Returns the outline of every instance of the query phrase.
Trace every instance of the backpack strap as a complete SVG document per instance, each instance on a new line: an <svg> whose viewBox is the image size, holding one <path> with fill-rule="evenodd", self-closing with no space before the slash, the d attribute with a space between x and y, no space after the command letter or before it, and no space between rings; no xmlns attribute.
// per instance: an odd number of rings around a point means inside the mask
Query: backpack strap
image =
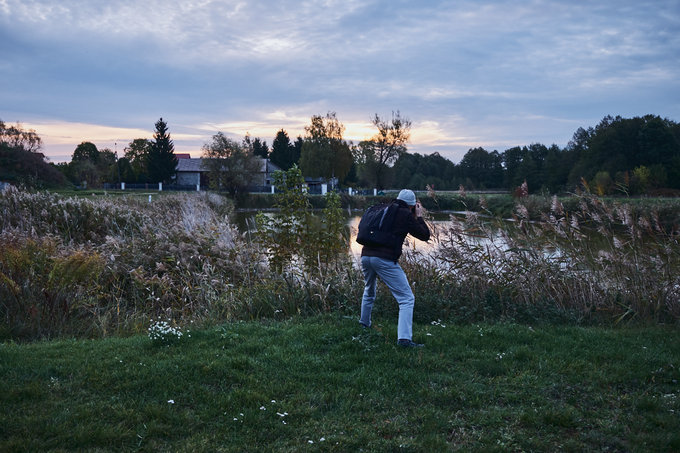
<svg viewBox="0 0 680 453"><path fill-rule="evenodd" d="M392 205L390 202L383 210L383 211L379 225L379 229L383 228L382 227L383 222L387 214L389 209Z"/></svg>

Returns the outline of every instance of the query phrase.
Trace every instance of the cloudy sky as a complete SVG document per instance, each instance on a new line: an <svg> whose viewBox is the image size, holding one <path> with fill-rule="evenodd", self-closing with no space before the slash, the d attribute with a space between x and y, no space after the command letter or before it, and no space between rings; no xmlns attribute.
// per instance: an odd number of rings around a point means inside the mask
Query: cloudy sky
<svg viewBox="0 0 680 453"><path fill-rule="evenodd" d="M36 130L44 141L44 152L52 162L68 161L77 144L86 140L121 153L133 138L150 138L160 116L167 122L177 151L199 156L202 147L218 130L240 140L247 132L270 143L282 127L293 137L302 134L312 115L334 111L346 128L345 137L355 143L374 134L370 121L376 113L386 119L398 110L413 123L409 152L428 154L436 151L457 163L472 146L501 151L513 146L535 143L566 145L578 127L594 126L606 115L639 116L651 113L680 122L680 0L643 1L639 0L497 0L419 1L379 0L239 1L181 0L0 0L0 120Z"/></svg>

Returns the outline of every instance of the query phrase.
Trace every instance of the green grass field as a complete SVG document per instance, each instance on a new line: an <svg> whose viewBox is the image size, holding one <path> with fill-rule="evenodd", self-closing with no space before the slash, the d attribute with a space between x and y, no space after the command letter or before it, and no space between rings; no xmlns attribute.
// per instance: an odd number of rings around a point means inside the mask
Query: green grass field
<svg viewBox="0 0 680 453"><path fill-rule="evenodd" d="M473 325L458 326L437 322L415 326L415 339L426 343L426 348L409 350L395 347L395 320L377 320L374 329L361 330L354 319L331 315L279 322L240 322L189 332L172 342L154 342L146 336L102 339L0 344L0 452L68 451L379 451L679 451L680 441L680 330L663 326L627 328L537 327L515 324Z"/></svg>

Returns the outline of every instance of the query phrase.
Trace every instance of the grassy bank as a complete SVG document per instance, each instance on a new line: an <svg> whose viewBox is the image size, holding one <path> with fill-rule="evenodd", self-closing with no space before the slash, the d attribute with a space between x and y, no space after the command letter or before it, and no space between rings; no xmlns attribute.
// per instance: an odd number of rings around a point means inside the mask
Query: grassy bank
<svg viewBox="0 0 680 453"><path fill-rule="evenodd" d="M336 315L267 323L249 322L230 323L203 330L186 331L180 339L153 342L146 336L92 340L72 340L0 345L0 452L49 451L362 451L678 451L680 445L680 331L668 328L618 328L544 327L510 324L452 326L436 320L415 326L415 338L427 344L421 350L406 350L395 347L396 323L378 317L375 329L361 330L355 320Z"/></svg>

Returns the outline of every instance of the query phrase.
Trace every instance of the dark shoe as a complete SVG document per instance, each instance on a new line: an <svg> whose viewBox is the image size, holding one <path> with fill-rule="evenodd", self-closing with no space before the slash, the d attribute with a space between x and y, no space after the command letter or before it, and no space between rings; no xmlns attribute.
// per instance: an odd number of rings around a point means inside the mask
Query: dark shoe
<svg viewBox="0 0 680 453"><path fill-rule="evenodd" d="M402 347L409 348L425 347L424 346L424 344L422 344L416 343L411 340L405 339L399 339L397 344Z"/></svg>
<svg viewBox="0 0 680 453"><path fill-rule="evenodd" d="M360 322L361 323L359 323L362 329L367 329L370 327L366 325Z"/></svg>

